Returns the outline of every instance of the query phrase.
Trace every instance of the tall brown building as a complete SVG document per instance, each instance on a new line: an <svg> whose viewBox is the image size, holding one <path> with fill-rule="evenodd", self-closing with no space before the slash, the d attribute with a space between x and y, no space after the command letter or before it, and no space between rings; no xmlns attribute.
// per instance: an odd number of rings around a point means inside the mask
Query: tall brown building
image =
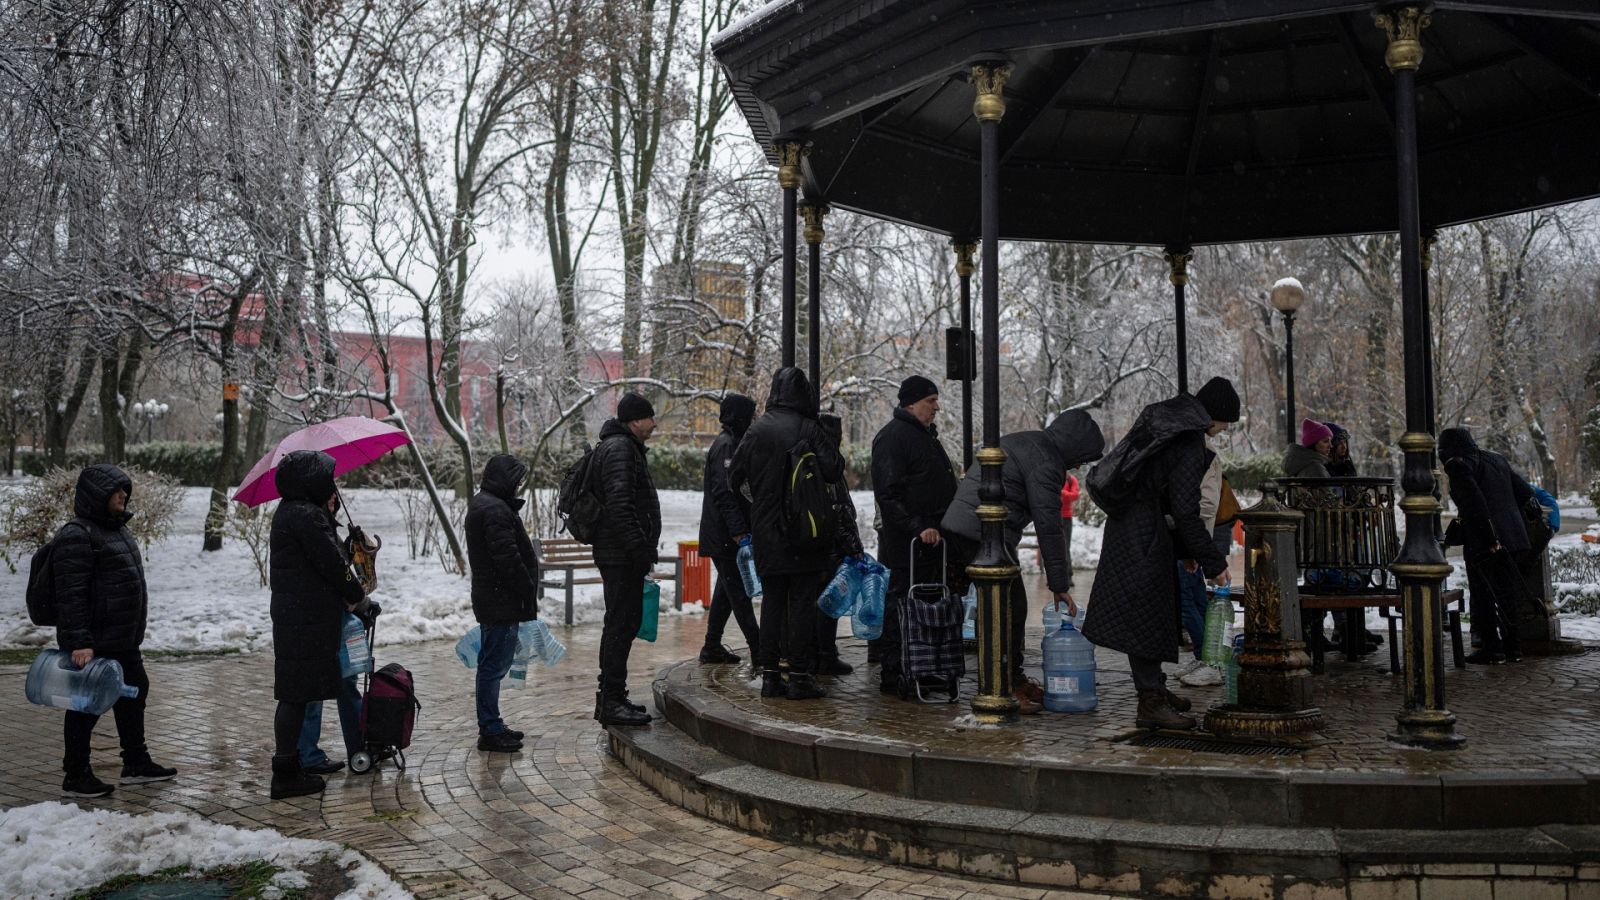
<svg viewBox="0 0 1600 900"><path fill-rule="evenodd" d="M656 327L667 329L661 356L652 366L652 372L662 380L718 395L729 389L749 394L742 351L745 347L745 318L747 279L742 266L731 262L703 261L694 263L688 274L668 266L657 269L653 278L657 299ZM659 404L658 431L666 444L697 444L708 441L720 431L718 401L711 397L666 398Z"/></svg>

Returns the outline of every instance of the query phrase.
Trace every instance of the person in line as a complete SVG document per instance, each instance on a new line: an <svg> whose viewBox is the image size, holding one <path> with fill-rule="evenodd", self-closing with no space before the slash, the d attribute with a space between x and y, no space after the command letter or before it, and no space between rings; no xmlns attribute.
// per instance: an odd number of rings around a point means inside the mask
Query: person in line
<svg viewBox="0 0 1600 900"><path fill-rule="evenodd" d="M1358 471L1351 455L1350 432L1336 423L1325 422L1321 423L1330 430L1332 436L1327 467L1330 477L1357 477Z"/></svg>
<svg viewBox="0 0 1600 900"><path fill-rule="evenodd" d="M343 684L338 657L344 611L362 612L368 599L336 534L336 514L339 502L334 482L335 459L325 452L305 450L288 454L279 462L274 479L281 499L273 517L269 540L271 550L269 576L275 661L274 695L277 705L274 726L275 751L272 761L271 796L274 800L322 792L325 785L323 777L305 772L300 764L299 745L309 702L337 698Z"/></svg>
<svg viewBox="0 0 1600 900"><path fill-rule="evenodd" d="M321 700L306 703L306 714L298 747L298 755L302 770L313 775L326 775L340 772L347 766L345 761L332 759L320 746L323 705ZM360 721L361 698L357 675L343 676L336 703L342 739L345 745L347 758L364 749L365 743ZM369 624L379 606L376 602L371 602L367 611Z"/></svg>
<svg viewBox="0 0 1600 900"><path fill-rule="evenodd" d="M882 634L877 640L881 691L892 696L900 691L901 639L897 599L906 595L913 581L912 565L920 560L927 567L937 566L938 554L929 552L942 541L939 526L957 492L958 479L933 422L940 410L939 388L926 377L914 374L901 383L892 417L874 437L871 452L873 490L880 517L879 561L890 570ZM914 560L910 545L914 538L922 544Z"/></svg>
<svg viewBox="0 0 1600 900"><path fill-rule="evenodd" d="M627 664L633 642L642 623L644 583L655 563L662 525L659 497L648 467L646 443L656 427L654 409L645 397L629 391L619 399L614 418L604 423L589 470L605 510L592 548L603 582L605 613L600 652L595 718L604 725L648 726L652 719L645 707L628 700Z"/></svg>
<svg viewBox="0 0 1600 900"><path fill-rule="evenodd" d="M1068 570L1068 587L1073 585L1072 569L1072 536L1076 505L1081 495L1081 484L1078 478L1072 471L1067 471L1061 493L1061 526Z"/></svg>
<svg viewBox="0 0 1600 900"><path fill-rule="evenodd" d="M731 391L721 400L719 417L722 429L709 448L704 471L702 508L699 532L699 555L711 560L717 576L710 607L706 632L699 658L701 664L730 664L739 662L741 658L723 646L722 639L730 614L734 617L751 653L759 648L758 626L751 597L747 593L737 567L737 557L741 541L751 538L749 500L729 487L728 476L735 450L753 421L756 405L754 399Z"/></svg>
<svg viewBox="0 0 1600 900"><path fill-rule="evenodd" d="M1291 478L1312 477L1330 478L1329 463L1333 437L1333 431L1321 422L1307 418L1302 421L1299 442L1286 448L1282 460L1283 475Z"/></svg>
<svg viewBox="0 0 1600 900"><path fill-rule="evenodd" d="M1183 685L1192 687L1215 686L1223 683L1223 674L1217 667L1203 663L1202 658L1207 607L1209 600L1204 577L1195 559L1184 559L1178 563L1178 578L1183 628L1190 638L1194 656L1173 673ZM1232 523L1237 516L1238 503L1222 470L1220 456L1212 452L1209 464L1202 482L1200 505L1200 519L1204 527L1211 531L1213 540L1225 560L1232 552ZM1225 570L1221 583L1227 583L1229 576Z"/></svg>
<svg viewBox="0 0 1600 900"><path fill-rule="evenodd" d="M1012 433L1001 437L1000 446L1006 455L1002 470L1006 513L1005 540L1013 560L1024 530L1031 522L1035 529L1051 598L1075 611L1070 592L1070 568L1059 530L1061 493L1066 471L1101 458L1105 441L1098 425L1086 411L1072 409L1057 416L1045 430ZM977 509L980 504L981 466L975 462L962 480L941 525L951 544L952 561L963 570L976 558L982 535ZM1024 634L1030 610L1021 574L1010 583L1009 594L1012 607L1011 633L1006 637L1004 665L1010 665L1013 677L1013 694L1023 715L1042 712L1043 687L1024 672Z"/></svg>
<svg viewBox="0 0 1600 900"><path fill-rule="evenodd" d="M836 543L827 570L831 575L846 558L859 559L864 551L860 538L854 506L846 481L842 479L830 485L834 504L838 511ZM835 676L851 674L855 669L841 659L838 647L839 621L826 615L817 614L817 674ZM841 418L833 414L819 414L819 423L834 451L841 452L843 427Z"/></svg>
<svg viewBox="0 0 1600 900"><path fill-rule="evenodd" d="M529 468L513 456L501 454L486 461L478 492L469 503L464 525L471 576L471 602L481 636L475 691L479 750L486 752L514 752L521 749L524 734L505 724L499 709L500 683L510 669L517 646L520 623L537 618L537 600L539 593L539 560L518 513L525 501L519 496Z"/></svg>
<svg viewBox="0 0 1600 900"><path fill-rule="evenodd" d="M57 644L80 669L97 656L119 662L126 684L138 688L137 697L120 697L112 708L123 757L120 781L123 785L173 779L177 769L153 763L145 742L145 712L150 685L140 649L145 636L148 607L147 587L139 547L126 525L133 515L127 508L133 489L131 478L118 467L102 463L83 468L77 480L74 501L74 520L60 530L50 558L58 619ZM92 772L90 738L100 716L69 710L64 715L63 793L70 796L93 797L109 795L115 788L97 778Z"/></svg>
<svg viewBox="0 0 1600 900"><path fill-rule="evenodd" d="M1082 631L1092 643L1128 654L1138 698L1136 725L1140 728L1193 729L1196 719L1183 715L1193 704L1166 688L1161 662L1177 662L1177 561L1191 558L1208 579L1224 575L1228 565L1199 514L1203 483L1213 456L1205 441L1240 419L1240 400L1230 380L1218 377L1207 382L1196 395L1183 394L1145 407L1124 439L1087 478L1091 494L1107 514L1104 545Z"/></svg>
<svg viewBox="0 0 1600 900"><path fill-rule="evenodd" d="M1465 657L1468 663L1492 665L1522 660L1517 625L1524 559L1531 547L1522 515L1523 506L1534 496L1533 489L1501 455L1478 447L1468 428L1455 427L1440 432L1438 454L1449 480L1449 494L1458 514L1446 532L1445 543L1462 545L1467 568L1470 610L1475 632L1483 639L1481 648Z"/></svg>
<svg viewBox="0 0 1600 900"><path fill-rule="evenodd" d="M735 452L728 482L735 491L748 491L752 512L751 524L757 569L763 588L758 661L762 672L762 697L804 700L825 697L827 692L815 681L817 661L817 600L831 577L830 561L837 537L832 529L813 534L790 534L785 524L786 512L796 496L792 484L791 464L805 467L823 480L823 490L843 480L843 459L822 430L810 381L801 369L786 366L774 373L763 416L752 425ZM789 662L789 676L786 684L779 663L785 657Z"/></svg>

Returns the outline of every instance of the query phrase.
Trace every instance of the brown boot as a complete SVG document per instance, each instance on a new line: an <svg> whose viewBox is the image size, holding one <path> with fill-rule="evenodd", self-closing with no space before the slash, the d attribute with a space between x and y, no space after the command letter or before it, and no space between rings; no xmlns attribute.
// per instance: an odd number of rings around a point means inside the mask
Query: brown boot
<svg viewBox="0 0 1600 900"><path fill-rule="evenodd" d="M1147 729L1176 730L1193 730L1197 724L1194 718L1180 714L1170 706L1163 691L1140 691L1138 697L1138 705L1136 713L1136 727Z"/></svg>
<svg viewBox="0 0 1600 900"><path fill-rule="evenodd" d="M1162 694L1168 706L1178 713L1186 713L1192 709L1192 702L1187 698L1177 695L1163 686Z"/></svg>

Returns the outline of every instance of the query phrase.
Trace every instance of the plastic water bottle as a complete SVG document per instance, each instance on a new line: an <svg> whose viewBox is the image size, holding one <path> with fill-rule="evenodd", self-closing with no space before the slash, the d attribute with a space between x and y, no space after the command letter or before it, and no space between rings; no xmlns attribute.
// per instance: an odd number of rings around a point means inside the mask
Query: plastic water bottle
<svg viewBox="0 0 1600 900"><path fill-rule="evenodd" d="M81 669L72 664L70 653L59 650L45 650L33 661L25 681L25 693L28 700L35 704L103 716L120 698L137 698L139 688L124 684L124 673L118 661L97 656Z"/></svg>
<svg viewBox="0 0 1600 900"><path fill-rule="evenodd" d="M1059 627L1045 636L1042 647L1045 692L1043 702L1045 709L1055 712L1082 712L1092 710L1097 706L1095 682L1096 668L1094 645L1075 628L1071 619L1063 617Z"/></svg>
<svg viewBox="0 0 1600 900"><path fill-rule="evenodd" d="M532 648L522 638L522 633L520 627L508 674L511 688L520 688L525 686L529 661Z"/></svg>
<svg viewBox="0 0 1600 900"><path fill-rule="evenodd" d="M342 624L342 644L340 652L341 674L345 678L372 671L372 658L365 626L360 619L351 613L345 612Z"/></svg>
<svg viewBox="0 0 1600 900"><path fill-rule="evenodd" d="M969 586L969 590L963 598L964 612L964 617L962 625L962 640L975 640L975 619L977 603L977 594L975 584Z"/></svg>
<svg viewBox="0 0 1600 900"><path fill-rule="evenodd" d="M870 640L878 638L882 633L888 574L887 570L869 555L862 554L862 583L859 601L852 616L852 634L859 639Z"/></svg>
<svg viewBox="0 0 1600 900"><path fill-rule="evenodd" d="M1044 606L1042 614L1042 620L1046 636L1051 634L1059 629L1062 619L1061 612L1053 596Z"/></svg>
<svg viewBox="0 0 1600 900"><path fill-rule="evenodd" d="M1225 666L1227 661L1227 651L1230 645L1230 633L1234 617L1230 585L1223 584L1216 587L1213 598L1207 608L1205 619L1203 643L1201 658L1206 664L1219 667Z"/></svg>
<svg viewBox="0 0 1600 900"><path fill-rule="evenodd" d="M746 594L752 599L762 596L763 590L756 569L751 538L745 537L740 542L736 563Z"/></svg>
<svg viewBox="0 0 1600 900"><path fill-rule="evenodd" d="M819 608L823 614L835 619L851 614L859 601L860 591L863 581L861 565L858 561L847 558L842 561L818 601Z"/></svg>
<svg viewBox="0 0 1600 900"><path fill-rule="evenodd" d="M467 668L473 669L477 667L481 650L481 627L475 624L455 645L455 652L459 661Z"/></svg>
<svg viewBox="0 0 1600 900"><path fill-rule="evenodd" d="M1239 634L1234 637L1225 670L1225 686L1224 703L1237 706L1240 672L1239 656L1243 651L1245 635Z"/></svg>
<svg viewBox="0 0 1600 900"><path fill-rule="evenodd" d="M547 667L555 666L565 656L566 648L550 631L544 620L535 619L520 623L518 633L519 652L529 660L537 660Z"/></svg>

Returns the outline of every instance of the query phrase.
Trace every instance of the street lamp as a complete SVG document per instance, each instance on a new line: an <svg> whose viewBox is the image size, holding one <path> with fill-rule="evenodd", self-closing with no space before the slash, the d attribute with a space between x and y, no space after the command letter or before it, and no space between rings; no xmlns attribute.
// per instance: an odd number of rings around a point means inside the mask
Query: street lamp
<svg viewBox="0 0 1600 900"><path fill-rule="evenodd" d="M1273 284L1270 295L1270 304L1283 315L1286 333L1286 404L1287 408L1286 425L1288 443L1293 444L1296 440L1295 380L1294 363L1293 324L1295 314L1305 300L1304 288L1298 280L1292 277L1285 277Z"/></svg>
<svg viewBox="0 0 1600 900"><path fill-rule="evenodd" d="M150 441L154 422L163 417L169 412L170 408L168 404L151 399L134 403L132 409L133 414L136 419L143 418L146 425L146 443Z"/></svg>

